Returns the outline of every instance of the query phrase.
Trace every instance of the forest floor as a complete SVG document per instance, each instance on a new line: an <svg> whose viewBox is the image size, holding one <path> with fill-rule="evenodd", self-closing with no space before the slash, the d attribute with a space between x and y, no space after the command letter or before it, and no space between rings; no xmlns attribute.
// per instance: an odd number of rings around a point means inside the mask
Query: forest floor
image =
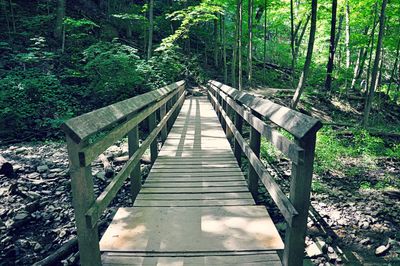
<svg viewBox="0 0 400 266"><path fill-rule="evenodd" d="M362 156L345 159L339 167L333 167L331 171L316 171L312 189L310 220L308 224L307 255L315 265L400 265L400 207L399 198L392 191L399 191L398 183L400 179L400 160L389 157L375 157L369 160ZM51 254L69 240L76 236L71 198L66 146L64 142L31 142L0 146L0 154L12 163L17 174L11 178L0 175L0 248L0 265L29 265ZM325 121L337 121L337 117L346 117L346 122L360 119L357 109L342 112L340 107L349 105L338 98L330 102L335 109L323 99L311 95L300 107L304 111L316 114ZM268 168L275 177L286 192L289 186L290 164L285 158L276 158ZM117 173L122 166L123 156L127 155L127 141L121 141L110 147L105 153ZM101 220L110 221L117 208L130 205L129 185L127 181ZM267 205L279 231L283 236L285 227L284 220L265 192L265 188L260 187L260 202ZM96 194L103 190L111 179L104 170L101 161L96 161L93 165L93 172ZM287 92L276 90L267 96L285 105L289 99ZM59 264L68 265L77 265L78 254L76 248ZM348 138L348 129L338 125L334 130L345 131L344 138ZM141 164L145 179L149 169L149 165ZM386 111L390 120L392 111ZM332 118L332 110L338 113ZM390 136L389 142L397 141ZM99 231L104 231L106 226L102 226ZM317 104L310 105L310 99Z"/></svg>

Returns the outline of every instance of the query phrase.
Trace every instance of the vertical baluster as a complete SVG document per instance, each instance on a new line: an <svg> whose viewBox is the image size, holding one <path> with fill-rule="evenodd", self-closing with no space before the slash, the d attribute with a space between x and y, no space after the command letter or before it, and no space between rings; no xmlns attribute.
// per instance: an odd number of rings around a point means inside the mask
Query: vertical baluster
<svg viewBox="0 0 400 266"><path fill-rule="evenodd" d="M133 204L141 188L141 175L140 160L139 163L135 166L130 175L131 194L132 200ZM129 157L131 157L139 147L139 133L138 126L135 126L128 134L128 147Z"/></svg>
<svg viewBox="0 0 400 266"><path fill-rule="evenodd" d="M241 157L242 151L238 141L237 141L235 137L234 146L234 155L240 167L241 165ZM234 122L235 120L235 126L240 134L242 134L243 120L243 119L239 114L235 112L235 117Z"/></svg>
<svg viewBox="0 0 400 266"><path fill-rule="evenodd" d="M255 201L257 202L258 190L258 180L259 178L256 172L253 167L249 164L248 173L248 187ZM260 154L260 150L261 138L260 133L255 129L251 126L250 137L250 147L253 151L258 158ZM257 113L254 111L251 113L260 118L261 116Z"/></svg>
<svg viewBox="0 0 400 266"><path fill-rule="evenodd" d="M67 134L67 144L69 160L69 170L71 178L72 200L74 211L77 230L79 250L80 254L80 263L83 265L101 265L101 261L99 245L98 230L97 225L92 228L87 225L85 214L94 202L95 200L93 185L93 180L90 166L84 167L80 165L79 156L79 152L84 144L75 143Z"/></svg>
<svg viewBox="0 0 400 266"><path fill-rule="evenodd" d="M151 162L154 163L157 157L158 153L158 140L156 137L153 142L150 145L150 152ZM157 124L156 123L156 113L154 112L146 119L148 119L149 129L149 133L151 133L155 128Z"/></svg>
<svg viewBox="0 0 400 266"><path fill-rule="evenodd" d="M164 143L165 139L166 141L167 135L167 126L164 126L161 131L160 134L162 142ZM167 108L166 104L163 104L160 108L160 120L161 120L165 117Z"/></svg>

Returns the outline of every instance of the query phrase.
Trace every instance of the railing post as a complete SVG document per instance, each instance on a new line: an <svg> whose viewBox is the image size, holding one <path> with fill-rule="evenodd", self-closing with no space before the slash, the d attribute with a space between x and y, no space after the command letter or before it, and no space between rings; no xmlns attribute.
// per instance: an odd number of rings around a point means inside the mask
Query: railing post
<svg viewBox="0 0 400 266"><path fill-rule="evenodd" d="M131 173L130 176L131 195L132 199L132 204L133 204L141 188L141 170L140 161L134 168ZM128 134L128 147L129 157L131 157L139 147L139 133L138 126L135 126Z"/></svg>
<svg viewBox="0 0 400 266"><path fill-rule="evenodd" d="M252 166L249 163L248 170L248 187L255 201L257 202L258 190L258 182L259 178L258 175ZM261 137L260 133L255 129L251 126L250 137L250 147L253 151L258 158L260 154ZM260 118L261 116L257 113L252 110L252 114Z"/></svg>
<svg viewBox="0 0 400 266"><path fill-rule="evenodd" d="M79 152L84 144L75 143L68 135L66 136L69 161L69 170L71 178L72 200L75 216L76 228L77 226L78 243L80 255L80 265L101 265L101 261L99 244L98 231L97 225L92 228L87 225L85 214L89 209L95 200L93 186L93 180L90 166L82 167L79 160Z"/></svg>
<svg viewBox="0 0 400 266"><path fill-rule="evenodd" d="M226 101L224 102L227 115L231 120L233 120L232 118L232 114L234 111L229 105ZM226 135L228 140L231 141L233 137L233 134L229 126L226 126Z"/></svg>
<svg viewBox="0 0 400 266"><path fill-rule="evenodd" d="M241 165L241 159L242 151L239 142L238 142L235 137L234 146L234 155L240 167ZM235 126L239 132L241 134L242 134L243 120L243 119L236 111L235 113L235 117L234 122L235 120Z"/></svg>
<svg viewBox="0 0 400 266"><path fill-rule="evenodd" d="M292 163L292 168L290 190L290 200L299 214L293 218L292 225L286 230L285 241L285 247L283 257L283 264L288 266L303 265L303 261L305 240L305 236L307 228L307 224L308 212L310 204L310 194L312 178L315 148L316 138L316 132L311 132L301 139L296 139L295 141L300 147L304 149L304 161L297 164Z"/></svg>
<svg viewBox="0 0 400 266"><path fill-rule="evenodd" d="M151 162L154 163L157 157L158 153L158 143L157 136L152 143L150 145L150 152ZM150 133L154 130L157 125L156 118L156 112L154 112L148 116L149 132Z"/></svg>
<svg viewBox="0 0 400 266"><path fill-rule="evenodd" d="M160 134L162 142L164 143L165 139L166 141L167 135L167 128L165 125L161 130ZM166 114L167 108L166 104L163 104L160 108L160 121Z"/></svg>

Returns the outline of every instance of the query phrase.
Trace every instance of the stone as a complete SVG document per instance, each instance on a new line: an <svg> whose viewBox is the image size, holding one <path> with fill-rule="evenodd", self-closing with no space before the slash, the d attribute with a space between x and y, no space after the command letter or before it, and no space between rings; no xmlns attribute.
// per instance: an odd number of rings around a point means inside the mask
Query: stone
<svg viewBox="0 0 400 266"><path fill-rule="evenodd" d="M48 171L49 169L50 168L46 165L41 165L37 167L37 171L40 173L43 173Z"/></svg>
<svg viewBox="0 0 400 266"><path fill-rule="evenodd" d="M365 238L361 240L360 243L362 245L366 245L370 243L371 243L371 242L370 238Z"/></svg>
<svg viewBox="0 0 400 266"><path fill-rule="evenodd" d="M308 256L308 257L313 258L315 258L323 255L323 253L319 246L315 243L312 244L306 247L306 252Z"/></svg>
<svg viewBox="0 0 400 266"><path fill-rule="evenodd" d="M36 243L34 247L34 251L37 252L41 250L42 248L41 244L40 243Z"/></svg>
<svg viewBox="0 0 400 266"><path fill-rule="evenodd" d="M14 221L19 221L24 220L28 218L30 214L29 213L25 211L20 211L22 212L18 212L14 218Z"/></svg>
<svg viewBox="0 0 400 266"><path fill-rule="evenodd" d="M375 254L377 256L381 256L385 254L390 248L390 247L389 243L388 245L384 246L386 245L382 245L377 248L376 247Z"/></svg>

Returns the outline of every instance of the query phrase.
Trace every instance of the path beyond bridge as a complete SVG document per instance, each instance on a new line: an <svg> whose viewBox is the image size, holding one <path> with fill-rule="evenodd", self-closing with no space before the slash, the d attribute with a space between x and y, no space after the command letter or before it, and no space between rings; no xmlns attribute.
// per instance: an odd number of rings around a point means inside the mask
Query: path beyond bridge
<svg viewBox="0 0 400 266"><path fill-rule="evenodd" d="M185 97L183 82L173 84L165 88L118 103L68 121L64 126L67 136L71 167L73 197L77 224L81 263L85 265L297 265L302 265L304 248L304 236L307 217L316 131L320 128L318 121L268 101L261 106L259 100L253 109L249 102L256 100L220 83L213 81L208 83L208 97ZM127 133L129 138L130 160L100 195L95 199L89 164L109 146ZM260 139L263 135L293 162L291 195L289 200L266 170L259 159ZM97 236L97 220L115 196L122 184L130 175L134 203L133 207L119 208L100 242ZM288 223L288 228L284 244L265 207L255 203L259 180L264 184ZM149 146L153 165L144 185L140 186L140 158ZM150 134L139 147L138 125L144 119L148 120ZM279 131L263 122L262 115L294 135L295 142L289 141ZM249 123L251 129L250 144L244 140L241 134L243 122ZM239 165L243 154L249 159L249 171L246 179ZM111 127L105 138L92 142L88 140L100 131ZM100 114L106 116L108 123L92 121ZM157 135L164 142L159 152L157 148ZM274 110L272 114L262 114L266 104L271 104L264 112ZM279 119L289 119L290 126L283 125ZM83 121L90 123L82 129ZM300 121L305 130L298 129Z"/></svg>

